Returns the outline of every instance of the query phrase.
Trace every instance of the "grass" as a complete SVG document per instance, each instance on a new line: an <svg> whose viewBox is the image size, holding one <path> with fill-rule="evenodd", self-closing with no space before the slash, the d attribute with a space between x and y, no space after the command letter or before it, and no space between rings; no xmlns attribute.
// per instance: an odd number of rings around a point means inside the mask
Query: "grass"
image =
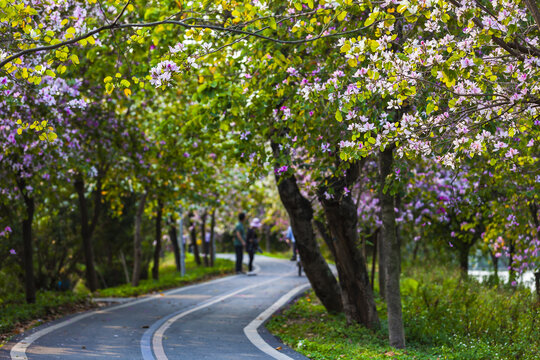
<svg viewBox="0 0 540 360"><path fill-rule="evenodd" d="M63 315L87 309L95 306L95 304L91 303L86 294L79 294L71 292L38 291L36 295L36 302L32 304L26 304L24 293L16 293L7 298L4 298L0 308L0 347L12 336L31 327L39 325L46 321L52 320Z"/></svg>
<svg viewBox="0 0 540 360"><path fill-rule="evenodd" d="M149 293L187 285L192 283L206 280L214 277L234 273L234 264L232 261L223 259L216 259L214 267L209 267L197 266L192 255L188 254L186 258L186 274L183 278L176 270L173 254L169 254L160 266L160 271L159 280L148 279L140 281L140 284L136 287L126 284L99 290L93 295L97 297L131 297Z"/></svg>
<svg viewBox="0 0 540 360"><path fill-rule="evenodd" d="M308 293L280 315L275 316L267 325L270 331L281 338L283 342L310 358L319 360L328 359L471 359L485 360L508 359L540 360L540 305L528 289L512 289L482 285L475 281L464 281L459 278L459 273L447 268L417 267L407 270L402 279L403 313L407 342L407 350L395 350L388 346L384 304L378 299L379 314L382 320L382 329L374 333L358 325L347 326L343 315L332 316L328 314L313 293Z"/></svg>
<svg viewBox="0 0 540 360"><path fill-rule="evenodd" d="M20 332L67 314L89 309L96 306L90 299L89 292L84 287L79 285L74 291L59 292L53 291L38 291L35 304L26 304L23 291L13 292L0 299L0 348L12 336ZM174 258L173 254L168 254L160 266L160 280L142 280L138 286L124 285L99 290L92 296L97 297L126 297L137 296L176 287L180 287L192 283L231 273L234 271L234 263L228 260L216 259L215 266L211 268L196 265L192 255L188 254L186 261L186 276L181 278L174 264Z"/></svg>

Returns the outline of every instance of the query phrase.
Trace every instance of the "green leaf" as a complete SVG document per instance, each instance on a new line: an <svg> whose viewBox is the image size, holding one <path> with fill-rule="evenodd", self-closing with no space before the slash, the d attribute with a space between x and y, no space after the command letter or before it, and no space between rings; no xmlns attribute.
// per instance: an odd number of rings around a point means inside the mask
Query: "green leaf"
<svg viewBox="0 0 540 360"><path fill-rule="evenodd" d="M343 118L340 110L338 109L336 112L335 117L338 122L342 122L343 120Z"/></svg>
<svg viewBox="0 0 540 360"><path fill-rule="evenodd" d="M364 24L365 27L369 26L374 23L380 13L381 12L374 12L370 14L370 16L366 20Z"/></svg>
<svg viewBox="0 0 540 360"><path fill-rule="evenodd" d="M342 11L338 16L338 18L337 16L338 21L343 21L347 15L347 12L346 11Z"/></svg>
<svg viewBox="0 0 540 360"><path fill-rule="evenodd" d="M278 29L277 28L277 24L275 18L270 18L269 23L270 28L274 30Z"/></svg>

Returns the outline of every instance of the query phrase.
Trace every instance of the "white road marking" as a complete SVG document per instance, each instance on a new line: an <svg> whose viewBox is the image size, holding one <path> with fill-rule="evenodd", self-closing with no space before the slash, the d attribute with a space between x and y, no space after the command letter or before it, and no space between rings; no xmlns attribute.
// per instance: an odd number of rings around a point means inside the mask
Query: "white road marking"
<svg viewBox="0 0 540 360"><path fill-rule="evenodd" d="M226 295L221 296L209 301L189 310L181 312L181 313L167 317L165 322L156 330L152 338L152 346L155 354L155 358L159 360L164 360L168 359L163 346L163 340L166 330L175 322L181 318L186 316L192 313L215 304L221 301L253 288L259 287L289 276L293 273L288 273L286 275L274 278L261 283L259 283L242 288ZM147 345L141 343L141 348L149 349ZM150 355L149 357L145 357L145 360L155 359ZM164 318L160 321L163 322Z"/></svg>
<svg viewBox="0 0 540 360"><path fill-rule="evenodd" d="M292 358L282 353L275 349L266 342L263 339L258 332L258 329L268 318L300 292L304 291L311 286L309 284L303 284L293 289L283 296L276 302L259 315L249 324L244 328L244 332L248 339L259 349L275 359L282 360L292 360Z"/></svg>
<svg viewBox="0 0 540 360"><path fill-rule="evenodd" d="M61 328L69 325L94 315L100 314L120 309L152 300L158 298L164 298L160 294L147 297L127 303L106 308L106 309L92 311L74 317L70 319L45 328L34 333L26 337L14 345L10 352L11 360L27 360L26 351L32 343L41 337ZM184 287L163 292L165 296L182 292L210 284L213 284L232 279L238 276L231 276L204 283L186 286Z"/></svg>

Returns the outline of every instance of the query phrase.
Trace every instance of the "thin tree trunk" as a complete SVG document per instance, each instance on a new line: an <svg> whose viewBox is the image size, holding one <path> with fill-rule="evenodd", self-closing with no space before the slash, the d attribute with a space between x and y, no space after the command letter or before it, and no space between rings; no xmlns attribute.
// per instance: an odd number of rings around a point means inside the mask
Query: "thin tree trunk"
<svg viewBox="0 0 540 360"><path fill-rule="evenodd" d="M190 232L191 246L192 244L193 253L196 264L199 266L202 264L196 239L196 235L197 231L193 219L194 215L191 211L188 215L188 222L187 224L189 228Z"/></svg>
<svg viewBox="0 0 540 360"><path fill-rule="evenodd" d="M356 206L349 194L344 196L344 188L352 187L358 178L360 167L359 163L353 163L347 171L346 176L329 178L327 182L332 189L333 197L324 195L329 189L325 187L321 187L318 192L318 196L324 210L328 227L333 238L336 258L336 266L338 271L344 312L348 323L359 323L371 329L377 329L380 325L374 298L370 283L365 259L362 254L358 237L357 227L358 219Z"/></svg>
<svg viewBox="0 0 540 360"><path fill-rule="evenodd" d="M215 266L215 233L216 215L216 211L217 210L213 209L211 215L210 239L210 265L211 267Z"/></svg>
<svg viewBox="0 0 540 360"><path fill-rule="evenodd" d="M26 192L26 184L24 180L17 180L17 183L24 200L26 210L26 214L25 218L22 222L23 250L23 261L25 273L25 290L26 302L30 304L36 302L36 290L34 273L33 254L32 231L32 227L35 210L35 202L33 197L29 197Z"/></svg>
<svg viewBox="0 0 540 360"><path fill-rule="evenodd" d="M140 281L142 264L142 233L141 235L142 218L144 211L147 194L146 190L140 198L135 218L134 245L134 254L133 267L132 280L131 282L132 286L138 286Z"/></svg>
<svg viewBox="0 0 540 360"><path fill-rule="evenodd" d="M163 203L161 199L158 199L158 205L156 218L155 239L156 244L155 245L154 250L152 274L152 278L155 280L159 280L159 267L161 251L162 246L161 245L162 230L161 226L163 209Z"/></svg>
<svg viewBox="0 0 540 360"><path fill-rule="evenodd" d="M538 301L540 301L540 272L535 272L534 275L534 282L536 286L536 296L538 297Z"/></svg>
<svg viewBox="0 0 540 360"><path fill-rule="evenodd" d="M386 264L385 249L381 232L378 232L378 241L379 262L378 271L379 293L380 297L386 302Z"/></svg>
<svg viewBox="0 0 540 360"><path fill-rule="evenodd" d="M94 261L94 255L92 241L93 230L98 217L95 215L99 212L100 195L95 196L94 200L97 202L94 205L94 220L92 224L89 223L88 205L85 194L85 183L83 178L80 174L76 179L74 184L79 200L79 206L81 221L81 235L83 242L83 249L85 261L86 273L86 279L87 285L91 292L97 291L98 285L98 281ZM101 189L99 185L99 189L95 189L101 194Z"/></svg>
<svg viewBox="0 0 540 360"><path fill-rule="evenodd" d="M175 264L178 272L182 271L181 270L180 257L180 249L178 241L177 231L175 222L173 217L171 215L169 218L169 236L173 249L173 251L175 259Z"/></svg>
<svg viewBox="0 0 540 360"><path fill-rule="evenodd" d="M374 288L375 271L376 265L377 253L377 249L380 245L378 240L380 231L378 229L374 237L373 248L372 258L371 277L371 286L373 290Z"/></svg>
<svg viewBox="0 0 540 360"><path fill-rule="evenodd" d="M402 310L400 290L400 250L398 240L396 234L396 223L394 206L395 200L391 193L390 189L384 190L386 179L392 173L393 159L393 153L394 145L388 145L386 149L379 154L380 188L381 219L382 221L381 238L382 248L384 248L386 264L386 270L385 274L386 280L386 297L388 317L389 341L391 346L398 348L405 348L405 337L402 316Z"/></svg>
<svg viewBox="0 0 540 360"><path fill-rule="evenodd" d="M125 256L122 250L120 250L120 259L123 267L125 278L126 284L130 283L129 273L126 261Z"/></svg>
<svg viewBox="0 0 540 360"><path fill-rule="evenodd" d="M207 267L209 266L209 262L208 255L209 254L208 247L209 247L207 242L206 241L206 222L207 216L208 214L206 209L205 208L202 216L201 219L201 234L202 242L203 260L204 266Z"/></svg>
<svg viewBox="0 0 540 360"><path fill-rule="evenodd" d="M459 264L462 278L467 278L468 276L469 262L469 254L471 245L465 243L458 246L459 256Z"/></svg>
<svg viewBox="0 0 540 360"><path fill-rule="evenodd" d="M282 202L289 215L290 223L295 239L298 251L301 258L305 273L315 293L328 312L333 313L337 313L343 310L340 294L341 292L337 281L321 253L312 227L313 211L311 204L301 193L294 175L280 178L276 171L276 180L279 194ZM272 142L273 155L276 160L280 158L279 148L277 144Z"/></svg>

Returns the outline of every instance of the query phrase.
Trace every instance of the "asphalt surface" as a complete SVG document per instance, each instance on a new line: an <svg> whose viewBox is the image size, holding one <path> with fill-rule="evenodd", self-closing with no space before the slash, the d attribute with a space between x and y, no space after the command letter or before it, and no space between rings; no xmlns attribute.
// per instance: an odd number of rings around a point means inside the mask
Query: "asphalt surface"
<svg viewBox="0 0 540 360"><path fill-rule="evenodd" d="M295 262L256 256L255 261L258 269L257 276L235 275L200 284L167 291L161 294L140 298L122 304L68 317L36 328L15 338L0 350L0 359L138 359L213 359L307 359L281 343L260 324L267 318L261 314L266 311L267 315L306 289L308 282L305 276L298 277Z"/></svg>

